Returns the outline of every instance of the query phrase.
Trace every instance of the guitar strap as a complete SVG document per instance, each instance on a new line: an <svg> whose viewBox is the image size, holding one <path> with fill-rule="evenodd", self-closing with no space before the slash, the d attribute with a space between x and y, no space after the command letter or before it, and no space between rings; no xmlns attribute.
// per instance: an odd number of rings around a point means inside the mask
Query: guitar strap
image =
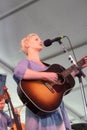
<svg viewBox="0 0 87 130"><path fill-rule="evenodd" d="M43 64L49 67L51 65L42 61Z"/></svg>

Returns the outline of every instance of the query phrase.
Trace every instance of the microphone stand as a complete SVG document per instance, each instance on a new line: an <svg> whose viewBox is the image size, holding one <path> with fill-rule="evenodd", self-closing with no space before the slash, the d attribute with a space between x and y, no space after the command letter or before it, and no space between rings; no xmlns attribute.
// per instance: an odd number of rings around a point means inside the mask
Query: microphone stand
<svg viewBox="0 0 87 130"><path fill-rule="evenodd" d="M83 83L82 78L82 74L80 70L78 75L77 75L79 82L82 96L83 104L84 108L85 116L84 120L87 121L87 104L85 92Z"/></svg>
<svg viewBox="0 0 87 130"><path fill-rule="evenodd" d="M72 63L78 68L76 69L80 72L76 75L78 78L78 79L80 86L82 96L83 104L84 108L85 116L84 120L87 121L87 104L85 92L83 83L82 78L83 75L83 79L84 77L87 82L87 77L81 70L75 60L76 60L76 56L74 61L74 59L73 59L71 55L69 55L69 59L71 62ZM69 53L68 51L62 43L62 41L60 40L58 41L60 45L62 45L63 50L64 48L64 52L68 52ZM69 40L69 44L70 42L69 38L67 38L67 39ZM73 49L71 45L72 51ZM67 36L66 35L66 37L67 37ZM74 54L74 51L73 52ZM75 54L74 55L75 57Z"/></svg>

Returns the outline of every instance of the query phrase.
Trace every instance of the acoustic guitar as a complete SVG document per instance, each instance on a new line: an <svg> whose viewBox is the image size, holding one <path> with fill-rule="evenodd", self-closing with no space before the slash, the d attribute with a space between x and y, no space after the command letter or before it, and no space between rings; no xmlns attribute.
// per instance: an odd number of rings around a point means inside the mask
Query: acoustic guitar
<svg viewBox="0 0 87 130"><path fill-rule="evenodd" d="M78 69L76 66L77 65L73 65L67 69L58 64L54 64L49 67L45 72L56 72L58 75L58 81L56 83L48 82L50 81L38 80L24 80L24 79L20 81L18 88L17 86L17 91L20 98L23 103L34 113L40 116L42 116L48 113L48 114L56 110L60 104L64 95L68 94L73 88L75 84L75 82L73 78L70 74L73 70L76 71L78 71L79 68L82 69L82 65L85 63L84 59L82 59L77 63L79 67Z"/></svg>

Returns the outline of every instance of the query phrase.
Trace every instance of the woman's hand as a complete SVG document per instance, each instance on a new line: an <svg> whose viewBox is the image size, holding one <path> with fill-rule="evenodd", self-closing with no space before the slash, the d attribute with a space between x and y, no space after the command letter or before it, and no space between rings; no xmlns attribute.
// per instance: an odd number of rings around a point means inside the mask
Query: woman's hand
<svg viewBox="0 0 87 130"><path fill-rule="evenodd" d="M84 64L82 65L82 69L83 68L87 67L87 56L86 56L82 58L84 60Z"/></svg>
<svg viewBox="0 0 87 130"><path fill-rule="evenodd" d="M58 77L57 73L51 72L44 72L44 76L43 80L47 80L51 82L56 83L58 79Z"/></svg>
<svg viewBox="0 0 87 130"><path fill-rule="evenodd" d="M82 64L81 69L85 69L83 68L87 67L87 56L83 57L80 61L82 61ZM82 73L80 72L80 68L76 68L74 71L73 70L71 74L73 77L78 76L78 74Z"/></svg>

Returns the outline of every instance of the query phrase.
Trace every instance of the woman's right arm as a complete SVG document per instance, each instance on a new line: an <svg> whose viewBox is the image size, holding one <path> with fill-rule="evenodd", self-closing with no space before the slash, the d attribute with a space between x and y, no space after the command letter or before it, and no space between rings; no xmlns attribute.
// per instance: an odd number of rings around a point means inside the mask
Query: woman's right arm
<svg viewBox="0 0 87 130"><path fill-rule="evenodd" d="M38 79L47 80L52 82L56 82L58 79L58 77L56 73L52 72L42 72L34 71L30 69L26 69L25 73L24 74L23 79Z"/></svg>
<svg viewBox="0 0 87 130"><path fill-rule="evenodd" d="M17 77L19 80L26 79L30 79L28 80L36 79L47 80L52 82L56 82L58 78L57 74L53 72L45 72L35 71L31 69L29 69L29 65L27 61L28 60L23 60L23 62L22 60L14 70L14 74L16 78Z"/></svg>

